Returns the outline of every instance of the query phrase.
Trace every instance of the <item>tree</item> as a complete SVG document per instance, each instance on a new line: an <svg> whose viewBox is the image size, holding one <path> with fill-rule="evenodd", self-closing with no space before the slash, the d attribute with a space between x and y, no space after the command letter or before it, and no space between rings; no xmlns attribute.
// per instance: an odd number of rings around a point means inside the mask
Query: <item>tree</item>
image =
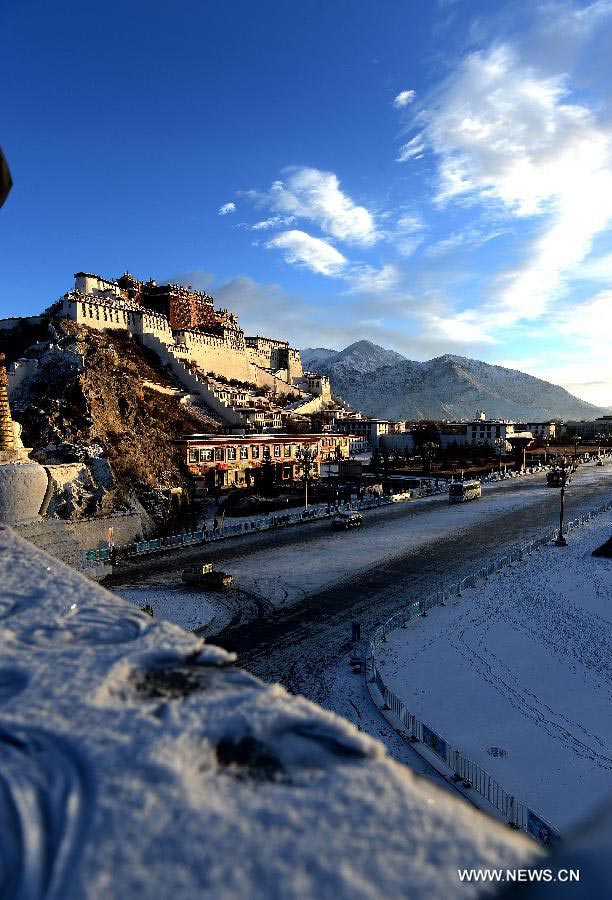
<svg viewBox="0 0 612 900"><path fill-rule="evenodd" d="M266 496L273 496L275 492L275 479L276 469L274 464L270 455L269 449L266 447L264 450L261 466L257 470L257 478L258 484L261 488L261 492Z"/></svg>
<svg viewBox="0 0 612 900"><path fill-rule="evenodd" d="M374 473L377 475L381 473L383 468L383 456L380 449L376 448L372 453L370 465Z"/></svg>
<svg viewBox="0 0 612 900"><path fill-rule="evenodd" d="M431 441L426 441L421 448L421 454L424 464L424 469L427 474L430 488L431 486L431 473L432 463L434 459L438 454L440 449L438 444Z"/></svg>

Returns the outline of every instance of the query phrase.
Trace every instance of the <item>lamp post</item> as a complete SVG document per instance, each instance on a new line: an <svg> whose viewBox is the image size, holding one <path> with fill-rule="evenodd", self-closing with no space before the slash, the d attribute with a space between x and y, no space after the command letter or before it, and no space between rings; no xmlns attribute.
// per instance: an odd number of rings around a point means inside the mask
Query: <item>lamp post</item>
<svg viewBox="0 0 612 900"><path fill-rule="evenodd" d="M331 512L331 468L332 456L330 452L328 452L326 457L327 469L327 510L328 516Z"/></svg>
<svg viewBox="0 0 612 900"><path fill-rule="evenodd" d="M439 445L431 441L423 444L421 450L421 454L424 459L425 458L428 478L428 488L431 492L431 474L432 462L439 449Z"/></svg>
<svg viewBox="0 0 612 900"><path fill-rule="evenodd" d="M501 476L502 466L502 453L505 448L506 442L504 438L500 437L495 439L494 444L495 448L498 450L499 462L499 473Z"/></svg>
<svg viewBox="0 0 612 900"><path fill-rule="evenodd" d="M567 546L567 541L563 534L564 506L564 500L565 488L570 481L572 473L576 468L570 464L568 459L564 456L561 460L558 466L560 485L560 509L559 532L556 540L555 545L560 547Z"/></svg>
<svg viewBox="0 0 612 900"><path fill-rule="evenodd" d="M574 461L576 464L577 460L577 448L578 444L581 440L581 436L576 434L574 437Z"/></svg>

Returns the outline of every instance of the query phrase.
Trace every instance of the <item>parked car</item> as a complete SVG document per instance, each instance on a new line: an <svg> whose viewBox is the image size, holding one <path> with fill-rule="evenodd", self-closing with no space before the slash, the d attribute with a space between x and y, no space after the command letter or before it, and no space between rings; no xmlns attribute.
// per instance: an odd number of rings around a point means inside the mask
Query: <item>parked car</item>
<svg viewBox="0 0 612 900"><path fill-rule="evenodd" d="M339 512L333 520L331 525L335 529L347 530L353 528L359 527L362 525L363 519L362 515L357 512L351 512L348 511L344 512Z"/></svg>
<svg viewBox="0 0 612 900"><path fill-rule="evenodd" d="M182 575L182 579L184 583L195 587L199 587L213 591L225 590L233 585L234 581L232 576L219 570L215 571L212 564L199 564L184 569Z"/></svg>

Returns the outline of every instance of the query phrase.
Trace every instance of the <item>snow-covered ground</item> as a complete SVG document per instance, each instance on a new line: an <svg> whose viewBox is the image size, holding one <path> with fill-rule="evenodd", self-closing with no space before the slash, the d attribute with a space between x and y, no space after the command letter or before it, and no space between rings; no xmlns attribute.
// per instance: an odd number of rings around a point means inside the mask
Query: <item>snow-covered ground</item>
<svg viewBox="0 0 612 900"><path fill-rule="evenodd" d="M362 900L384 897L473 897L481 893L479 885L459 882L458 867L514 867L540 863L544 858L536 845L489 820L388 759L383 747L331 713L234 668L231 656L170 624L146 616L0 526L0 832L0 894L26 900L67 900L148 897L158 900L192 900L197 897L250 898L265 900L272 897Z"/></svg>
<svg viewBox="0 0 612 900"><path fill-rule="evenodd" d="M278 608L291 605L327 587L352 580L362 572L404 553L433 545L446 535L455 534L477 523L485 527L507 512L538 503L543 495L549 496L550 489L546 488L544 474L504 482L502 489L495 492L492 485L486 487L479 501L452 505L439 498L415 500L405 504L406 517L386 518L386 507L363 515L376 517L376 527L346 532L327 531L304 546L297 542L291 546L272 547L225 561L222 568L234 577L236 584L248 596ZM180 592L174 583L164 601L164 584L168 583L168 576L153 575L141 582L137 595L129 588L117 588L117 593L141 606L150 601L154 609L183 627L192 628L205 622L202 596L192 592ZM226 615L226 600L211 594L204 601L220 616ZM578 477L584 482L602 479L602 469L584 467ZM410 514L422 510L424 514L415 517ZM155 592L154 598L148 599L148 591ZM534 491L537 479L541 488Z"/></svg>
<svg viewBox="0 0 612 900"><path fill-rule="evenodd" d="M480 764L504 787L563 831L593 810L612 789L612 560L592 557L591 552L612 534L611 513L606 513L568 535L568 548L550 545L502 571L446 607L435 607L426 618L415 619L406 629L394 630L376 652L384 681L412 713L440 733L466 756Z"/></svg>
<svg viewBox="0 0 612 900"><path fill-rule="evenodd" d="M118 589L116 593L141 609L146 605L151 605L155 616L171 621L189 631L209 625L214 621L216 626L225 621L218 597L173 583L163 585Z"/></svg>

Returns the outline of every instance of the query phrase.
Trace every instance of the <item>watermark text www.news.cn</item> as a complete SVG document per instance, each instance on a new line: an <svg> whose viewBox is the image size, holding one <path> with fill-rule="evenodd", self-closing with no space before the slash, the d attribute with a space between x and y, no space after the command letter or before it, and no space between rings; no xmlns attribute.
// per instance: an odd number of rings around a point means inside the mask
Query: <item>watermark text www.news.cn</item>
<svg viewBox="0 0 612 900"><path fill-rule="evenodd" d="M495 869L457 869L460 882L489 882L512 883L516 882L549 883L567 883L580 881L580 869L527 868L507 869L499 868Z"/></svg>

